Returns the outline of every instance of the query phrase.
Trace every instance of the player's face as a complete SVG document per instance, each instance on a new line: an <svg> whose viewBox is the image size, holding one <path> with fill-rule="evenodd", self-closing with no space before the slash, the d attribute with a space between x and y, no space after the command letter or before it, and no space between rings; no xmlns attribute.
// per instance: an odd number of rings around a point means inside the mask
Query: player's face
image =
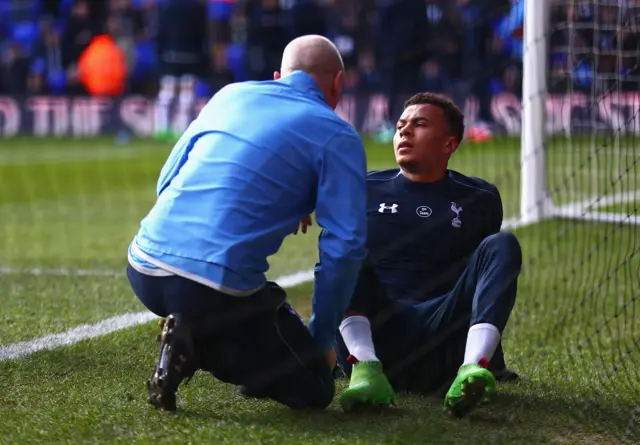
<svg viewBox="0 0 640 445"><path fill-rule="evenodd" d="M409 170L419 170L445 162L456 148L455 138L451 136L444 118L442 109L434 105L426 104L408 106L398 121L393 143L396 161L399 166Z"/></svg>

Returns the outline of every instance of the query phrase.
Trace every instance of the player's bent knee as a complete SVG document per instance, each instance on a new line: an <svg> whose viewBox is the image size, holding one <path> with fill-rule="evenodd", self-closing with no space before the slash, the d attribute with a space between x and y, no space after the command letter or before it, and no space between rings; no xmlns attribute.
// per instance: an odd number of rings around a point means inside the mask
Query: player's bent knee
<svg viewBox="0 0 640 445"><path fill-rule="evenodd" d="M500 257L507 261L509 265L519 270L522 264L522 251L520 243L517 237L513 234L509 232L501 232L488 236L483 242L486 248L499 252Z"/></svg>

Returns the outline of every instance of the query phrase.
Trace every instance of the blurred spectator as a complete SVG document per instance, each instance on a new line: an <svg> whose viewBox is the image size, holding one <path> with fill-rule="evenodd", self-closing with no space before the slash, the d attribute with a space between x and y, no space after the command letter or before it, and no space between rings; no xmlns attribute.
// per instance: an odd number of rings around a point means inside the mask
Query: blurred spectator
<svg viewBox="0 0 640 445"><path fill-rule="evenodd" d="M369 49L364 49L359 52L358 59L358 64L355 70L358 74L358 81L356 88L358 92L367 93L374 93L380 91L381 87L381 81L380 76L376 68L376 64L374 55Z"/></svg>
<svg viewBox="0 0 640 445"><path fill-rule="evenodd" d="M65 91L66 83L66 78L65 69L63 62L61 44L61 37L59 32L54 25L53 21L47 19L42 21L40 25L40 36L36 42L29 74L29 89L31 93L40 94L57 94Z"/></svg>
<svg viewBox="0 0 640 445"><path fill-rule="evenodd" d="M66 72L67 86L67 91L74 93L82 93L82 87L78 80L77 65L78 60L83 52L89 45L94 36L99 33L100 29L99 23L92 18L90 6L88 0L76 0L71 7L71 13L69 19L67 20L61 42L62 63L63 67Z"/></svg>
<svg viewBox="0 0 640 445"><path fill-rule="evenodd" d="M16 94L23 94L27 92L27 85L26 80L28 76L29 68L29 57L18 43L11 43L4 52L2 59L2 68L5 87Z"/></svg>
<svg viewBox="0 0 640 445"><path fill-rule="evenodd" d="M213 72L211 85L214 92L235 81L233 70L229 69L228 63L227 46L223 44L214 46L213 54Z"/></svg>
<svg viewBox="0 0 640 445"><path fill-rule="evenodd" d="M194 103L197 78L208 75L210 66L209 57L210 52L207 19L207 9L204 0L167 0L159 8L158 33L156 41L160 76L160 87L155 114L156 136L161 139L173 139L187 128L191 118L190 111ZM176 95L177 101L175 125L171 128L170 109Z"/></svg>
<svg viewBox="0 0 640 445"><path fill-rule="evenodd" d="M372 43L371 40L371 25L376 4L375 0L362 0L354 2L344 2L337 0L327 5L330 11L329 20L332 30L330 34L341 53L346 66L356 66L360 57L374 57L370 52Z"/></svg>
<svg viewBox="0 0 640 445"><path fill-rule="evenodd" d="M432 6L439 8L436 4L437 0L428 1L425 15L425 2L421 0L393 0L378 3L377 14L374 25L374 41L377 64L382 80L383 87L388 98L389 104L388 115L393 117L400 116L404 100L419 89L421 67L427 54L427 45L429 41L431 27L428 21L428 15Z"/></svg>
<svg viewBox="0 0 640 445"><path fill-rule="evenodd" d="M106 31L114 40L117 45L125 54L128 74L136 72L137 66L137 61L138 45L143 42L149 37L149 33L144 18L143 10L133 8L132 0L110 0L110 4L106 26ZM131 90L133 79L129 79L128 89Z"/></svg>
<svg viewBox="0 0 640 445"><path fill-rule="evenodd" d="M450 90L450 86L447 80L448 80L439 63L432 59L423 63L421 75L422 80L421 84L422 90L449 94Z"/></svg>
<svg viewBox="0 0 640 445"><path fill-rule="evenodd" d="M433 62L437 67L438 74L447 78L448 87L446 92L454 95L453 100L459 104L463 103L465 98L470 92L472 76L465 76L463 65L474 63L475 56L465 58L464 50L466 33L471 32L471 23L468 29L464 26L461 12L457 4L441 3L437 0L427 0L427 59Z"/></svg>
<svg viewBox="0 0 640 445"><path fill-rule="evenodd" d="M280 61L283 51L291 36L288 17L286 11L282 9L278 0L245 0L243 12L247 29L246 44L246 61L249 75L252 79L261 80L268 80L273 79L273 72L280 69Z"/></svg>

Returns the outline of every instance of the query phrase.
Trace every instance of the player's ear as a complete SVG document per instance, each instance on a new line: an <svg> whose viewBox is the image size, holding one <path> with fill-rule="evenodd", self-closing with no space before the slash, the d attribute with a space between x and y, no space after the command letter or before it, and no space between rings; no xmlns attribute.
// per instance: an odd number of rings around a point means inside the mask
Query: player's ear
<svg viewBox="0 0 640 445"><path fill-rule="evenodd" d="M454 137L450 137L447 142L445 146L445 151L449 156L453 154L457 149L459 145L458 139Z"/></svg>
<svg viewBox="0 0 640 445"><path fill-rule="evenodd" d="M277 71L275 71L274 74L274 80L279 80L281 78L281 74Z"/></svg>
<svg viewBox="0 0 640 445"><path fill-rule="evenodd" d="M341 69L336 75L334 79L333 86L334 92L335 90L336 97L340 97L342 91L344 79L343 74L344 76L344 73Z"/></svg>

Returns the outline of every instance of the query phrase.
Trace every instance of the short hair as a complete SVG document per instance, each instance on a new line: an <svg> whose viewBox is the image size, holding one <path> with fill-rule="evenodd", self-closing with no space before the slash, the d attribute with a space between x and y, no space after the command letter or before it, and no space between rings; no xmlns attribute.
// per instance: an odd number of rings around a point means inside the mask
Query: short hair
<svg viewBox="0 0 640 445"><path fill-rule="evenodd" d="M464 115L460 109L447 97L439 94L426 92L416 94L404 102L404 109L413 105L432 105L441 109L443 113L444 119L448 126L450 131L457 139L460 144L465 132Z"/></svg>

